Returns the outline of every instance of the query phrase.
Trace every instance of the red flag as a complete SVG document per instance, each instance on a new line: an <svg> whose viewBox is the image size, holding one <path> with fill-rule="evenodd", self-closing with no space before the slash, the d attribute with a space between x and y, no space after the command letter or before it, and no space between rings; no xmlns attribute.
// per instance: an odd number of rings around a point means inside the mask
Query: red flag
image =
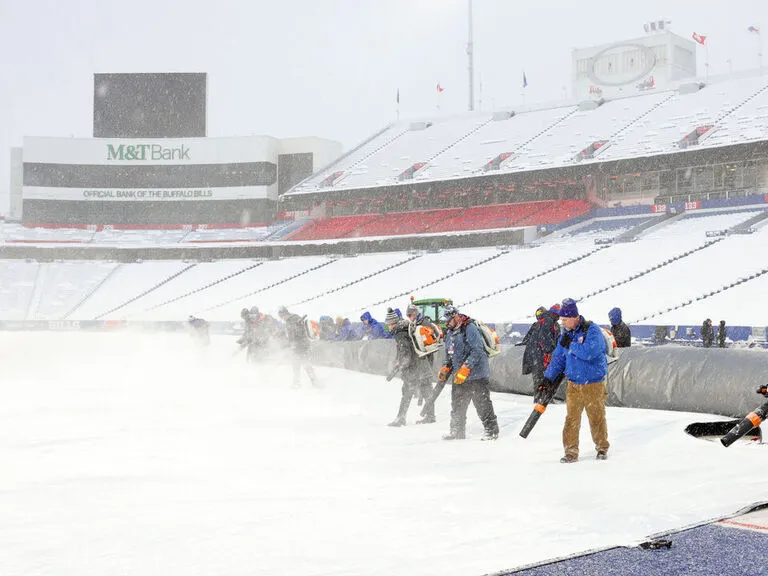
<svg viewBox="0 0 768 576"><path fill-rule="evenodd" d="M694 32L692 35L692 37L695 41L701 45L704 45L706 40L707 36L703 35L699 35L698 33Z"/></svg>
<svg viewBox="0 0 768 576"><path fill-rule="evenodd" d="M438 81L436 88L438 93L442 93L444 91L444 87L443 89Z"/></svg>

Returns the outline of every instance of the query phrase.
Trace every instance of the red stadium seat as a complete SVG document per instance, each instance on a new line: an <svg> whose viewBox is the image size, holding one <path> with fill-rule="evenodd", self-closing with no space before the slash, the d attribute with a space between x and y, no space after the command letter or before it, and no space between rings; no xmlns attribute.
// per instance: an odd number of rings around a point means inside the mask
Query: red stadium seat
<svg viewBox="0 0 768 576"><path fill-rule="evenodd" d="M316 220L301 228L293 234L282 239L293 241L302 240L300 241L340 238L345 237L356 228L373 220L381 218L382 214L365 214L363 215L355 215L334 217L322 220Z"/></svg>

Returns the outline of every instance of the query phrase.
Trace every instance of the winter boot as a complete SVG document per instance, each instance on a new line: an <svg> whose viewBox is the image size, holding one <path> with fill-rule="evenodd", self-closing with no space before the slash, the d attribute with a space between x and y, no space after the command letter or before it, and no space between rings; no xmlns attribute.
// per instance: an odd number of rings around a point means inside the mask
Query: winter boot
<svg viewBox="0 0 768 576"><path fill-rule="evenodd" d="M449 434L443 436L443 440L461 440L465 439L465 430L460 430L454 427L452 427Z"/></svg>
<svg viewBox="0 0 768 576"><path fill-rule="evenodd" d="M560 459L561 464L562 463L574 463L578 461L578 457L573 455L566 454L565 456Z"/></svg>
<svg viewBox="0 0 768 576"><path fill-rule="evenodd" d="M499 432L498 430L485 430L484 435L481 439L482 441L486 441L495 440L498 438Z"/></svg>
<svg viewBox="0 0 768 576"><path fill-rule="evenodd" d="M597 460L607 460L607 452L603 451L598 451L596 457Z"/></svg>
<svg viewBox="0 0 768 576"><path fill-rule="evenodd" d="M393 421L388 424L389 427L401 427L406 425L406 421L405 418L399 417Z"/></svg>
<svg viewBox="0 0 768 576"><path fill-rule="evenodd" d="M437 419L433 416L426 416L416 421L416 424L426 424L435 423Z"/></svg>

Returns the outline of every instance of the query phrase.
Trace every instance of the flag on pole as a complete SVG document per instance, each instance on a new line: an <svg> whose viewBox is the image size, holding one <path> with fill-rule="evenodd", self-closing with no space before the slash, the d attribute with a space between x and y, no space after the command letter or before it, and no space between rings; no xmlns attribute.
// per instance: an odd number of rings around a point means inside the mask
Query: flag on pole
<svg viewBox="0 0 768 576"><path fill-rule="evenodd" d="M523 72L522 87L525 88L526 88L528 84L526 75L524 71Z"/></svg>
<svg viewBox="0 0 768 576"><path fill-rule="evenodd" d="M700 44L700 45L704 45L707 38L707 36L698 34L699 33L694 32L692 35L693 40Z"/></svg>
<svg viewBox="0 0 768 576"><path fill-rule="evenodd" d="M442 88L440 82L438 82L436 88L436 89L438 93L442 93L444 90L444 88Z"/></svg>
<svg viewBox="0 0 768 576"><path fill-rule="evenodd" d="M760 30L759 27L753 26L749 26L747 29L748 32L753 33L760 34Z"/></svg>

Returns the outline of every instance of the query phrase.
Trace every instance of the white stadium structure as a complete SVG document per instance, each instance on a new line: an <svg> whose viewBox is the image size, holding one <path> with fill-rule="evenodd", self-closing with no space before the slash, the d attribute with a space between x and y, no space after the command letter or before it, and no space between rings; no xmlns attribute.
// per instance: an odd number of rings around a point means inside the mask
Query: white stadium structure
<svg viewBox="0 0 768 576"><path fill-rule="evenodd" d="M768 76L757 74L703 80L680 72L686 66L666 66L676 58L687 62L686 42L669 32L634 42L574 53L574 94L586 97L579 101L395 122L283 193L274 222L219 227L198 222L153 227L98 221L76 227L4 223L0 319L7 321L179 321L194 313L211 320L234 321L240 308L256 304L268 312L283 304L305 314L356 317L365 309L381 317L387 306L404 306L407 295L449 297L472 314L491 322L526 323L537 306L573 296L591 316L603 322L609 308L621 305L629 322L651 325L696 325L709 316L726 319L730 325L752 327L755 338L764 339L768 316L752 299L765 291L768 266L764 224L768 215ZM65 150L85 149L96 144L58 142L59 158L72 156ZM33 140L31 158L41 155L42 140ZM39 202L46 194L27 185L23 187ZM604 88L594 89L595 71L602 71ZM582 64L597 54L591 68Z"/></svg>

